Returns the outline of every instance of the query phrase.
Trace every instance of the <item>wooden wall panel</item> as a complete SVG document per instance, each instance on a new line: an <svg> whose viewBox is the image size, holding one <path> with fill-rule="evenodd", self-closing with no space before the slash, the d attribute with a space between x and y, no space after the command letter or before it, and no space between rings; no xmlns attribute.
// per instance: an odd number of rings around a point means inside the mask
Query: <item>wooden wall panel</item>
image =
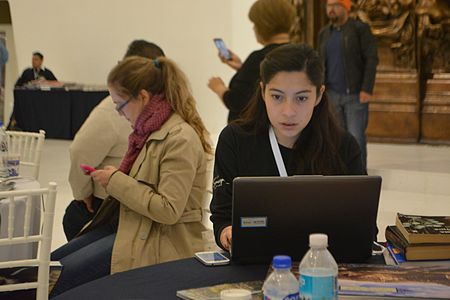
<svg viewBox="0 0 450 300"><path fill-rule="evenodd" d="M417 73L413 72L394 73L384 72L378 72L377 74L373 97L369 105L369 123L366 133L369 141L384 142L405 142L409 143L418 141L420 132L420 115L419 86Z"/></svg>
<svg viewBox="0 0 450 300"><path fill-rule="evenodd" d="M422 119L421 126L421 130L422 134L421 141L427 143L450 144L450 74L441 74L441 75L427 81L425 98L424 98L421 115Z"/></svg>

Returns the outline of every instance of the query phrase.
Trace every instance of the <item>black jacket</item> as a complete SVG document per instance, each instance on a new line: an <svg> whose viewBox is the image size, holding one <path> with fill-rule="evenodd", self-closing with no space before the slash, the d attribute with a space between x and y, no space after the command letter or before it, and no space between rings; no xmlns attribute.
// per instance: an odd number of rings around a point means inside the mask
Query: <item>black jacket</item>
<svg viewBox="0 0 450 300"><path fill-rule="evenodd" d="M342 40L346 81L347 87L347 94L356 94L362 91L372 94L374 85L378 60L376 39L372 34L368 25L358 20L349 18L347 22L341 27L342 31ZM326 60L326 45L331 32L331 24L329 24L320 31L318 38L318 51L324 63L325 68L327 67Z"/></svg>
<svg viewBox="0 0 450 300"><path fill-rule="evenodd" d="M17 87L19 87L31 81L36 79L34 76L34 72L32 68L26 68L28 69L24 70L21 76L17 81L15 85ZM39 77L43 77L46 80L57 80L53 73L48 69L46 68L44 69L40 69L39 72Z"/></svg>

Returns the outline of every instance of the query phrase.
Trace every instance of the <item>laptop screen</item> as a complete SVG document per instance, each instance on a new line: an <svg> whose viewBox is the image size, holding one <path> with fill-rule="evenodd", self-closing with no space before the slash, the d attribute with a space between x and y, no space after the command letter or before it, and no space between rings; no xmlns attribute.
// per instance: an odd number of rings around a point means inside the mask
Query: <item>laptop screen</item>
<svg viewBox="0 0 450 300"><path fill-rule="evenodd" d="M338 262L363 262L371 256L373 242L376 232L376 222L381 184L381 177L377 176L293 176L291 177L240 177L234 179L233 184L232 229L233 227L231 257L233 261L241 263L269 263L274 255L283 254L289 255L299 262L309 248L309 233L327 233L330 251Z"/></svg>

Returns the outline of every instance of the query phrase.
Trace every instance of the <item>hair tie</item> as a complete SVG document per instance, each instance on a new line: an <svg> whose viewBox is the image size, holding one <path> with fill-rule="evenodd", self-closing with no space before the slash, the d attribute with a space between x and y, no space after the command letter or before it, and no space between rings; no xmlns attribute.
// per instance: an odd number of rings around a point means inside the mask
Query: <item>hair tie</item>
<svg viewBox="0 0 450 300"><path fill-rule="evenodd" d="M160 69L160 63L158 59L156 58L152 60L153 64L156 68Z"/></svg>

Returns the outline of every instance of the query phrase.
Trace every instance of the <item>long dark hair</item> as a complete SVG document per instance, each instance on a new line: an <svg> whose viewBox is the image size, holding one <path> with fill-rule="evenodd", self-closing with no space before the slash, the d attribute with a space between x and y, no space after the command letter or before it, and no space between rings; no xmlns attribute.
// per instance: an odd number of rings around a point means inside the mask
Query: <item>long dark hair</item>
<svg viewBox="0 0 450 300"><path fill-rule="evenodd" d="M302 131L294 146L295 160L298 174L307 174L307 173L328 175L335 174L344 174L349 173L339 154L339 150L344 132L331 112L329 102L324 93L319 104L315 106L310 122ZM310 81L317 89L317 97L320 97L320 89L324 82L324 69L317 52L309 46L304 44L292 44L279 47L269 53L261 63L260 77L263 87L259 86L252 99L241 115L241 119L235 122L246 130L255 134L268 131L270 123L262 96L263 90L269 81L279 72L305 72Z"/></svg>

